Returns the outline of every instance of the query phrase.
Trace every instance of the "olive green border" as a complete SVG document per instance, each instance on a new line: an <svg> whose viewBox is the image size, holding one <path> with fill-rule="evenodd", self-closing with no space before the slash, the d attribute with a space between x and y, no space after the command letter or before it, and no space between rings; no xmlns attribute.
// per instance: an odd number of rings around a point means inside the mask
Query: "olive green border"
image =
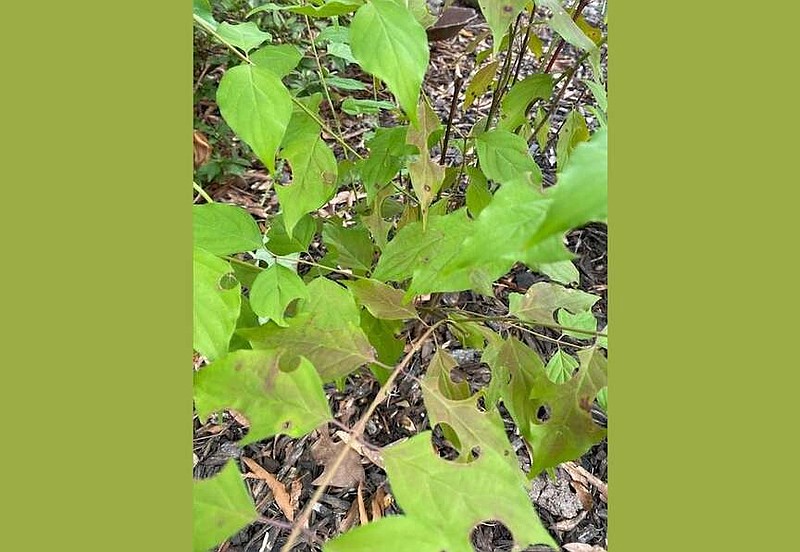
<svg viewBox="0 0 800 552"><path fill-rule="evenodd" d="M3 139L2 215L4 260L2 396L5 415L2 459L4 516L3 550L189 550L191 539L191 227L190 222L192 46L191 2L148 1L135 3L81 2L11 3L3 7Z"/></svg>
<svg viewBox="0 0 800 552"><path fill-rule="evenodd" d="M790 550L797 481L783 469L796 463L794 436L797 372L792 355L798 302L797 282L788 272L797 249L797 168L797 113L793 80L787 69L798 19L796 7L682 1L665 4L609 3L610 166L609 171L609 316L610 320L609 465L610 500L609 549L614 552L697 550Z"/></svg>

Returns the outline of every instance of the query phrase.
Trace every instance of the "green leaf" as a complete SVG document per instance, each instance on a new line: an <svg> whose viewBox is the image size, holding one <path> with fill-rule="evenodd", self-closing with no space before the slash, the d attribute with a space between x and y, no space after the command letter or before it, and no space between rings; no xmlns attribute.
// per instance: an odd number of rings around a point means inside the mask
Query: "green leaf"
<svg viewBox="0 0 800 552"><path fill-rule="evenodd" d="M372 202L377 194L377 191L391 181L402 167L404 157L414 153L413 146L406 144L408 126L395 126L397 127L384 128L380 127L376 129L374 137L365 143L371 153L366 159L359 161L358 165L362 180L367 190L368 202Z"/></svg>
<svg viewBox="0 0 800 552"><path fill-rule="evenodd" d="M258 66L244 64L229 69L221 79L217 93L217 102L223 117L234 132L253 149L256 154L272 173L275 169L275 154L287 129L292 113L292 103L290 95L277 76L270 71Z"/></svg>
<svg viewBox="0 0 800 552"><path fill-rule="evenodd" d="M356 63L356 59L353 55L350 45L345 43L335 42L330 42L327 47L327 52L329 55L337 57L342 59L349 63Z"/></svg>
<svg viewBox="0 0 800 552"><path fill-rule="evenodd" d="M551 263L547 263L535 265L531 268L536 271L546 275L553 281L566 285L579 283L579 271L572 261L568 260L564 260Z"/></svg>
<svg viewBox="0 0 800 552"><path fill-rule="evenodd" d="M268 45L254 52L249 56L252 62L258 66L271 72L279 78L286 76L295 68L302 58L302 52L295 46L291 44L283 44L279 45Z"/></svg>
<svg viewBox="0 0 800 552"><path fill-rule="evenodd" d="M476 139L476 144L480 165L486 177L500 183L504 183L519 177L522 173L531 172L535 181L540 184L542 178L541 171L528 152L527 144L523 138L506 130L494 129L479 135Z"/></svg>
<svg viewBox="0 0 800 552"><path fill-rule="evenodd" d="M325 80L328 86L340 89L340 90L353 91L366 90L367 88L365 84L358 80L333 76L325 78ZM395 108L394 104L392 104L392 108Z"/></svg>
<svg viewBox="0 0 800 552"><path fill-rule="evenodd" d="M499 59L486 65L477 71L470 81L466 89L463 107L464 111L470 108L474 101L488 91L493 82L499 63Z"/></svg>
<svg viewBox="0 0 800 552"><path fill-rule="evenodd" d="M605 113L607 110L607 97L604 85L602 85L593 81L587 79L581 81L591 92L601 111Z"/></svg>
<svg viewBox="0 0 800 552"><path fill-rule="evenodd" d="M530 287L524 295L516 293L509 294L509 313L523 320L535 323L554 325L553 313L558 309L562 308L574 313L589 311L601 297L578 290L566 288L557 284L546 282L537 282Z"/></svg>
<svg viewBox="0 0 800 552"><path fill-rule="evenodd" d="M212 10L209 0L193 0L193 14L209 24L212 29L216 30L219 24L213 17Z"/></svg>
<svg viewBox="0 0 800 552"><path fill-rule="evenodd" d="M259 274L252 287L249 295L251 306L254 312L261 317L268 317L280 326L289 326L284 319L284 313L288 305L295 299L308 299L308 294L305 284L295 271L276 263Z"/></svg>
<svg viewBox="0 0 800 552"><path fill-rule="evenodd" d="M193 348L211 361L226 354L239 315L241 302L241 288L238 282L230 288L226 283L232 276L233 271L229 263L202 249L194 247L193 255Z"/></svg>
<svg viewBox="0 0 800 552"><path fill-rule="evenodd" d="M315 6L308 4L301 6L288 6L284 8L287 11L303 15L307 15L312 17L321 18L333 17L347 14L354 11L364 4L363 0L330 0L319 6Z"/></svg>
<svg viewBox="0 0 800 552"><path fill-rule="evenodd" d="M502 38L507 33L509 25L513 22L529 1L527 0L478 0L481 10L492 32L493 37L494 51L496 54L502 47Z"/></svg>
<svg viewBox="0 0 800 552"><path fill-rule="evenodd" d="M237 350L203 368L194 374L194 398L198 416L205 421L212 413L226 409L232 409L244 415L250 423L250 431L239 441L242 446L280 434L296 438L304 435L332 418L321 380L311 363L302 357L291 371L283 371L280 366L283 362L280 351L270 350Z"/></svg>
<svg viewBox="0 0 800 552"><path fill-rule="evenodd" d="M327 247L335 253L337 263L340 267L353 269L354 273L362 275L371 270L374 253L374 247L367 228L363 226L344 227L336 223L326 221L323 227L323 239Z"/></svg>
<svg viewBox="0 0 800 552"><path fill-rule="evenodd" d="M420 156L409 164L409 173L414 191L419 203L424 227L427 223L428 208L440 190L445 176L445 169L432 160L429 152L428 143L430 136L439 129L441 125L438 116L423 98L418 108L418 124L408 129L407 134L407 143L417 147Z"/></svg>
<svg viewBox="0 0 800 552"><path fill-rule="evenodd" d="M287 255L293 253L307 251L308 247L316 232L317 226L316 222L309 214L300 218L294 227L292 236L290 236L286 228L282 213L270 218L270 227L266 234L269 239L267 243L267 249L272 253L276 255Z"/></svg>
<svg viewBox="0 0 800 552"><path fill-rule="evenodd" d="M533 74L513 85L501 102L500 117L497 128L514 132L520 126L526 122L528 110L533 102L537 99L549 99L553 90L553 77L549 74Z"/></svg>
<svg viewBox="0 0 800 552"><path fill-rule="evenodd" d="M271 34L261 31L254 22L232 24L225 22L221 22L216 29L217 34L222 38L231 44L247 52L257 47L266 41L272 39Z"/></svg>
<svg viewBox="0 0 800 552"><path fill-rule="evenodd" d="M602 39L602 32L597 28L588 23L587 19L581 14L575 21L576 24L581 31L598 47Z"/></svg>
<svg viewBox="0 0 800 552"><path fill-rule="evenodd" d="M362 69L384 81L395 96L403 110L412 122L416 125L417 119L416 107L422 82L429 60L428 42L426 32L407 9L392 0L372 0L357 11L350 26L352 52Z"/></svg>
<svg viewBox="0 0 800 552"><path fill-rule="evenodd" d="M456 253L445 266L441 267L439 277L444 280L452 278L462 282L464 273L483 270L489 280L493 281L507 272L513 265L525 255L525 245L530 235L534 232L546 215L549 203L532 183L518 179L509 181L502 185L486 207L482 209L471 227L462 230L463 242L454 247Z"/></svg>
<svg viewBox="0 0 800 552"><path fill-rule="evenodd" d="M596 340L596 346L601 347L607 350L608 348L608 343L607 339L608 331L608 325L601 329L599 333L606 335L604 336L598 336Z"/></svg>
<svg viewBox="0 0 800 552"><path fill-rule="evenodd" d="M195 246L217 255L225 255L256 250L262 246L262 239L260 229L250 214L244 209L235 205L218 203L196 205L192 206L193 229L193 241Z"/></svg>
<svg viewBox="0 0 800 552"><path fill-rule="evenodd" d="M488 188L488 183L485 177L478 167L467 167L467 173L469 177L469 183L466 190L466 205L473 219L479 216L481 212L491 201L493 197Z"/></svg>
<svg viewBox="0 0 800 552"><path fill-rule="evenodd" d="M303 216L320 208L332 198L337 188L336 184L338 168L334 154L321 137L319 123L297 106L292 114L289 129L283 142L282 156L288 161L292 171L292 182L287 185L276 185L275 190L281 205L287 232L292 235L295 226ZM322 96L317 94L311 97L299 100L311 113L316 113Z"/></svg>
<svg viewBox="0 0 800 552"><path fill-rule="evenodd" d="M470 540L471 531L478 523L488 520L500 520L513 534L515 551L532 544L557 545L537 516L521 480L521 471L509 465L506 458L501 453L490 448L482 449L479 459L469 463L453 463L438 457L430 443L431 431L426 431L398 444L385 448L383 454L387 473L397 502L406 514L402 516L390 516L354 529L326 543L324 552L442 552L470 552L474 550Z"/></svg>
<svg viewBox="0 0 800 552"><path fill-rule="evenodd" d="M559 385L551 382L545 373L537 373L531 393L531 410L537 413L541 407L549 412L548 421L534 423L524 433L534 452L534 462L529 476L533 477L545 469L578 458L592 446L602 440L607 432L592 421L591 410L592 404L599 390L607 385L607 361L597 348L578 351L580 367L577 373L567 382Z"/></svg>
<svg viewBox="0 0 800 552"><path fill-rule="evenodd" d="M259 514L234 462L229 460L222 470L213 477L193 482L193 552L206 552L258 519Z"/></svg>
<svg viewBox="0 0 800 552"><path fill-rule="evenodd" d="M568 114L558 136L558 140L556 150L557 166L562 167L566 165L571 154L574 149L579 143L589 140L589 131L587 126L585 120L578 110L572 109Z"/></svg>
<svg viewBox="0 0 800 552"><path fill-rule="evenodd" d="M598 404L602 410L607 412L608 408L607 399L607 387L603 387L598 393L596 399Z"/></svg>
<svg viewBox="0 0 800 552"><path fill-rule="evenodd" d="M545 371L548 377L553 383L560 384L570 380L575 370L579 365L578 361L573 356L564 353L560 348L551 358L545 367Z"/></svg>
<svg viewBox="0 0 800 552"><path fill-rule="evenodd" d="M378 113L381 109L390 110L397 108L394 104L390 102L380 100L360 99L347 98L341 103L341 110L350 115L369 114L373 114Z"/></svg>
<svg viewBox="0 0 800 552"><path fill-rule="evenodd" d="M404 320L418 317L417 313L413 306L403 304L403 291L392 287L379 281L370 279L361 279L359 280L346 282L359 304L363 305L375 318L387 320Z"/></svg>
<svg viewBox="0 0 800 552"><path fill-rule="evenodd" d="M388 365L394 365L403 354L406 340L396 337L401 331L404 325L401 321L380 319L373 317L367 309L361 311L361 328L365 333L376 352L377 359L381 362ZM369 365L371 370L382 386L387 380L392 371L374 363Z"/></svg>
<svg viewBox="0 0 800 552"><path fill-rule="evenodd" d="M597 332L597 321L591 311L583 311L573 314L561 308L557 313L557 319L559 324L565 327L572 328L579 330L584 330L588 332ZM563 334L581 340L593 339L596 337L591 334L572 331L564 329Z"/></svg>
<svg viewBox="0 0 800 552"><path fill-rule="evenodd" d="M453 401L461 401L470 398L471 394L470 386L466 381L456 382L452 379L451 371L458 366L457 361L448 353L442 349L437 349L430 361L425 378L431 385L436 392L440 393L443 398Z"/></svg>
<svg viewBox="0 0 800 552"><path fill-rule="evenodd" d="M607 220L607 131L603 129L596 132L588 142L583 142L574 149L566 166L558 175L556 184L547 190L548 196L553 202L544 221L537 231L530 239L528 243L531 247L554 234L565 232L593 221L601 222Z"/></svg>
<svg viewBox="0 0 800 552"><path fill-rule="evenodd" d="M310 360L325 382L347 375L360 366L374 361L374 351L360 327L360 312L350 291L323 277L318 277L310 282L307 287L309 299L300 302L295 316L288 320L288 327L282 328L270 322L257 328L244 329L237 331L249 341L254 349L281 349L287 352L286 361L290 362L302 356Z"/></svg>
<svg viewBox="0 0 800 552"><path fill-rule="evenodd" d="M580 49L586 51L591 51L597 48L594 42L588 37L583 32L567 12L561 5L561 0L538 0L537 5L548 8L552 12L552 16L546 23L567 42Z"/></svg>

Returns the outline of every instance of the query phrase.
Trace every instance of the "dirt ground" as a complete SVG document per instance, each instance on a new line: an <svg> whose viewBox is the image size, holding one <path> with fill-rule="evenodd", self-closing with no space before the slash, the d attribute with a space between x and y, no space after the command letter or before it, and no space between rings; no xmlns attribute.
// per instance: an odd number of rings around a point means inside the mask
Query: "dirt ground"
<svg viewBox="0 0 800 552"><path fill-rule="evenodd" d="M576 461L557 468L555 481L541 475L534 483L531 499L541 519L560 546L581 543L607 549L607 444L604 440ZM249 471L240 457L252 458L287 487L293 502L301 508L316 488L310 483L322 473L323 467L313 459L312 447L320 438L316 432L299 439L280 436L240 448L236 443L248 430L234 413L224 413L203 425L195 417L193 448L195 456L194 478L213 476L230 458L238 458L243 473ZM314 511L297 551L321 550L322 542L359 523L359 494L370 518L400 513L383 469L364 459L365 479L361 489L328 488ZM433 349L429 346L416 355L406 377L399 378L395 391L380 405L367 426L365 440L378 448L429 428L417 377L422 374ZM480 16L453 39L431 44L431 65L423 86L440 117L446 121L452 99L455 71L468 78L475 64L475 54L463 54L468 43L488 27ZM580 273L579 289L602 296L593 309L601 329L607 321L607 226L594 223L568 234L568 247L577 255L576 264ZM221 545L218 552L259 552L280 549L288 534L288 522L263 480L245 479L262 518ZM241 176L212 184L205 189L216 201L231 202L247 207L257 218L271 215L278 208L263 168L256 163ZM329 385L327 390L333 414L342 426L352 425L374 397L380 385L365 368L348 377L342 393ZM519 265L501 280L494 300L464 292L449 298L453 305L484 314L506 314L508 292L521 292L544 278ZM457 372L477 390L489 382L489 369L480 363L480 351L465 348L445 329L440 329L436 340L460 362ZM474 549L481 552L512 550L509 531L500 523L482 523L472 533ZM575 82L588 71L584 66L563 95L554 116L553 129L557 129L570 109L590 105L591 95ZM356 117L343 119L344 132L359 150L364 151L363 134L375 124L375 118ZM486 114L492 97L488 94L455 120L455 128L466 134L477 119ZM534 154L547 184L555 182L555 155L552 141L545 150ZM510 417L505 415L507 432L524 468L530 461ZM546 358L554 352L556 345L518 332L517 336ZM576 52L567 46L556 62L554 72L563 71L576 59ZM437 430L434 434L439 453L446 457L449 447ZM600 22L599 12L591 4L584 12L591 23ZM447 152L448 165L460 162L458 150L452 148ZM539 35L546 47L552 38L544 29ZM536 67L523 64L520 79ZM380 123L387 126L393 122L382 114ZM527 551L544 551L548 547L533 547ZM593 123L589 112L585 112L591 128ZM598 413L598 422L605 423L605 417ZM331 425L330 432L342 429Z"/></svg>

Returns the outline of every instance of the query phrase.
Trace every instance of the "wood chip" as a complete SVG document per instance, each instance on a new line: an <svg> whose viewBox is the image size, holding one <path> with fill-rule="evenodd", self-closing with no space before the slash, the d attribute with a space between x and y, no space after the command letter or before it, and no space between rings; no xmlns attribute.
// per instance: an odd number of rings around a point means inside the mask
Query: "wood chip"
<svg viewBox="0 0 800 552"><path fill-rule="evenodd" d="M550 526L553 530L562 531L570 531L576 527L586 517L587 513L586 511L583 511L575 517L571 519L563 520Z"/></svg>
<svg viewBox="0 0 800 552"><path fill-rule="evenodd" d="M363 498L362 490L363 486L363 482L359 482L357 490L357 500L359 515L360 524L363 525L368 524L369 520Z"/></svg>
<svg viewBox="0 0 800 552"><path fill-rule="evenodd" d="M568 544L564 544L563 547L567 552L606 552L606 550L600 546L596 546L583 543L570 543Z"/></svg>
<svg viewBox="0 0 800 552"><path fill-rule="evenodd" d="M294 510L292 506L291 498L284 485L255 461L253 459L242 456L242 460L252 472L252 476L266 482L272 492L276 502L281 510L289 521L294 521Z"/></svg>

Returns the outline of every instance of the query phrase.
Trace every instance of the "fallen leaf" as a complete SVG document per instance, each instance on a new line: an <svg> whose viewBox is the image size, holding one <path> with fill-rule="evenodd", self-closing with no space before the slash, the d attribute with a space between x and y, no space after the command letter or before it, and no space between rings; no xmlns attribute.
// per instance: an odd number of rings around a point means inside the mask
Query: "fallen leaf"
<svg viewBox="0 0 800 552"><path fill-rule="evenodd" d="M583 543L571 543L563 545L564 549L569 552L607 552L604 548Z"/></svg>
<svg viewBox="0 0 800 552"><path fill-rule="evenodd" d="M193 134L193 152L194 168L196 169L207 162L211 158L212 149L206 136L202 133L194 129Z"/></svg>
<svg viewBox="0 0 800 552"><path fill-rule="evenodd" d="M334 434L343 442L347 443L355 452L364 457L377 466L383 469L384 468L384 464L379 452L362 446L362 444L352 438L349 433L340 430Z"/></svg>
<svg viewBox="0 0 800 552"><path fill-rule="evenodd" d="M299 500L302 489L302 482L298 479L292 482L290 488L290 502L293 510L297 510L299 506Z"/></svg>
<svg viewBox="0 0 800 552"><path fill-rule="evenodd" d="M550 526L553 530L562 531L570 531L576 527L587 515L586 511L583 511L575 517L571 519L562 520Z"/></svg>
<svg viewBox="0 0 800 552"><path fill-rule="evenodd" d="M273 494L275 500L281 510L289 521L294 521L294 511L291 502L290 496L287 492L285 487L277 478L267 471L254 460L247 457L241 456L242 460L252 472L253 476L266 482Z"/></svg>
<svg viewBox="0 0 800 552"><path fill-rule="evenodd" d="M577 481L573 481L572 485L576 492L578 498L585 511L590 511L593 506L594 502L591 494L583 483Z"/></svg>
<svg viewBox="0 0 800 552"><path fill-rule="evenodd" d="M378 487L371 500L372 520L375 521L381 518L388 507L391 503L391 495L389 495L384 491L383 487Z"/></svg>
<svg viewBox="0 0 800 552"><path fill-rule="evenodd" d="M600 479L589 472L581 466L573 462L567 462L562 465L564 468L570 475L573 480L582 480L596 488L600 492L600 497L604 502L608 503L608 485Z"/></svg>
<svg viewBox="0 0 800 552"><path fill-rule="evenodd" d="M342 441L334 444L326 432L322 432L319 440L312 448L311 453L315 461L323 465L324 469L323 473L311 483L315 485L320 485L330 477L327 484L334 487L353 488L365 477L364 469L360 462L360 457L348 444ZM341 463L333 474L330 473L333 468L337 458L343 450L347 450Z"/></svg>

